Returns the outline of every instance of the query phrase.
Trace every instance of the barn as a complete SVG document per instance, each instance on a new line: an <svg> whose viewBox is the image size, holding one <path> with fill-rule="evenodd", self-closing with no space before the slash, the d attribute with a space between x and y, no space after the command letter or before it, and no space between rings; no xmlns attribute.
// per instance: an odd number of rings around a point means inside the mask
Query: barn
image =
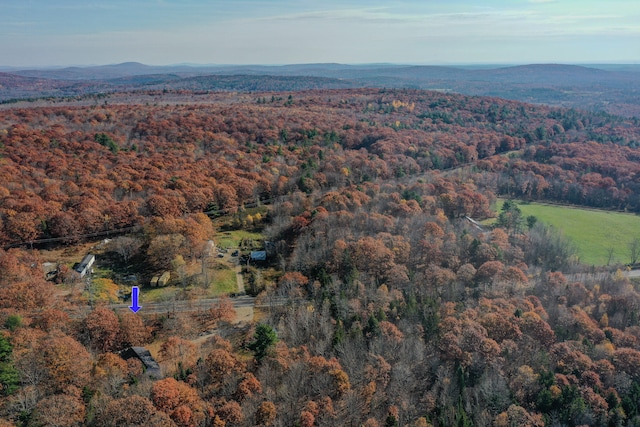
<svg viewBox="0 0 640 427"><path fill-rule="evenodd" d="M131 347L121 351L119 354L124 360L135 358L141 361L145 369L145 374L150 377L158 379L162 377L160 366L147 349L143 347Z"/></svg>
<svg viewBox="0 0 640 427"><path fill-rule="evenodd" d="M91 254L87 254L82 260L80 264L79 264L75 267L75 271L79 273L80 277L84 277L86 274L90 272L93 265L95 261L95 255Z"/></svg>

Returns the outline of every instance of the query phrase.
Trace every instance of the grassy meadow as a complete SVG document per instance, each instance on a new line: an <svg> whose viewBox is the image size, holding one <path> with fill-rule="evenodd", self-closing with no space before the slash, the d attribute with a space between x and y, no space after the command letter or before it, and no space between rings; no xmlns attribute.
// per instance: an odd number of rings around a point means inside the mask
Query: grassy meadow
<svg viewBox="0 0 640 427"><path fill-rule="evenodd" d="M550 225L559 230L574 243L577 249L581 263L589 265L606 265L609 257L608 248L613 248L613 254L611 264L624 264L630 262L629 245L634 238L640 238L640 216L633 214L582 208L552 205L531 202L515 201L522 212L523 217L533 215L546 224ZM504 200L498 199L495 210L499 213Z"/></svg>
<svg viewBox="0 0 640 427"><path fill-rule="evenodd" d="M231 293L238 292L236 273L234 269L222 266L213 270L210 270L209 279L211 284L208 289L208 297L216 297L222 295L226 295Z"/></svg>
<svg viewBox="0 0 640 427"><path fill-rule="evenodd" d="M234 230L230 231L219 232L214 238L214 240L219 248L235 248L240 247L242 241L254 240L258 246L262 244L264 237L261 233L257 232L250 231L244 230Z"/></svg>

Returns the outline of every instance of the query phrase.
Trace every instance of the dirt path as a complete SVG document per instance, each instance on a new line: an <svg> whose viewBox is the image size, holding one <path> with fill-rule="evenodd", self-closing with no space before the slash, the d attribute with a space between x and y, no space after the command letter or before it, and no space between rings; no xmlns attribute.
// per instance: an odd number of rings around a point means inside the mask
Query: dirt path
<svg viewBox="0 0 640 427"><path fill-rule="evenodd" d="M235 265L235 270L237 282L238 293L242 295L246 294L245 289L243 277L242 273L242 269L240 265Z"/></svg>

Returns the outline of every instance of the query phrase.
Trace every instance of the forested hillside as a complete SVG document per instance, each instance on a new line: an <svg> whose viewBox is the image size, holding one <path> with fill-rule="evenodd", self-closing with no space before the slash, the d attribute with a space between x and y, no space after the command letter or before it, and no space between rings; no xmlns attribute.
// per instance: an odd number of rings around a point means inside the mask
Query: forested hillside
<svg viewBox="0 0 640 427"><path fill-rule="evenodd" d="M632 65L601 65L582 66L558 64L537 64L514 66L444 66L376 64L351 65L334 63L295 64L276 66L254 65L219 66L150 66L138 63L123 63L103 66L21 70L10 69L0 75L0 103L13 103L23 99L35 100L44 97L71 97L143 90L235 91L240 92L265 91L295 91L317 89L331 89L382 88L436 90L476 96L492 96L526 102L607 112L629 117L640 115L640 78L639 67Z"/></svg>
<svg viewBox="0 0 640 427"><path fill-rule="evenodd" d="M235 209L240 203L298 192L308 193L388 180L407 186L410 181L402 177L421 177L426 171L448 169L473 162L484 172L476 181L492 191L527 198L564 200L572 203L639 211L635 179L640 139L637 120L623 120L603 113L593 114L531 106L502 100L425 92L364 90L340 92L309 92L251 98L230 95L206 105L55 107L3 111L0 124L3 163L1 184L2 242L6 244L40 238L82 234L140 223L141 217L178 216L212 208ZM458 205L466 203L458 193L438 186L419 190L422 196L450 194L456 203L441 206L449 217L488 214ZM493 155L523 149L514 158Z"/></svg>
<svg viewBox="0 0 640 427"><path fill-rule="evenodd" d="M640 292L623 274L578 281L568 271L576 261L566 241L546 225L518 218L513 204L506 205L495 229L485 230L466 220L493 217L490 204L499 196L551 201L616 210L640 211L640 121L603 114L536 106L498 99L407 90L358 89L248 94L142 93L110 96L105 103L88 106L53 106L0 110L0 316L0 377L4 425L53 425L306 426L445 426L640 425ZM245 205L258 200L270 203L264 232L273 244L276 280L257 285L258 301L267 306L257 324L230 327L230 305L224 300L206 313L180 313L165 317L126 313L104 306L77 317L72 302L42 275L39 239L60 238L56 245L74 245L90 234L136 227L135 263L140 272L175 268L175 256L196 260L213 229L204 212L242 217ZM144 378L141 366L114 353L132 345L156 345L167 378ZM216 337L197 341L198 327L222 325Z"/></svg>

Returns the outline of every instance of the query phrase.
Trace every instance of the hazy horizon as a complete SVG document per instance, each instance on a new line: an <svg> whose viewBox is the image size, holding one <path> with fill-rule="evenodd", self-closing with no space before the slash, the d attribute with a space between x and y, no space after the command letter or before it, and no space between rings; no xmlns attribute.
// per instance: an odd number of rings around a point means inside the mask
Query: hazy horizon
<svg viewBox="0 0 640 427"><path fill-rule="evenodd" d="M270 65L321 63L365 64L378 63L429 65L458 65L559 63L564 64L637 64L640 60L640 2L625 0L603 2L592 0L490 0L479 3L469 0L423 2L415 0L395 1L329 0L320 4L308 1L224 0L213 2L201 0L145 0L134 2L119 0L101 3L88 3L75 0L63 0L53 3L41 0L11 1L0 4L0 53L2 66L15 68L82 66L93 64L116 64L133 61L151 65L179 64Z"/></svg>
<svg viewBox="0 0 640 427"><path fill-rule="evenodd" d="M78 64L56 65L14 66L0 64L0 71L4 72L39 71L53 71L77 68L82 69L123 66L136 64L143 67L156 68L174 68L181 67L192 68L195 72L199 69L258 67L281 67L337 65L349 67L413 67L417 66L467 69L471 70L494 69L525 66L551 66L555 65L566 66L575 66L589 68L605 69L625 67L631 67L631 71L640 68L640 62L633 63L617 62L567 63L468 63L445 63L441 64L419 63L386 63L382 62L376 63L311 63L257 64L209 64L187 63L161 64L147 64L136 61L126 61L121 63L101 64Z"/></svg>

